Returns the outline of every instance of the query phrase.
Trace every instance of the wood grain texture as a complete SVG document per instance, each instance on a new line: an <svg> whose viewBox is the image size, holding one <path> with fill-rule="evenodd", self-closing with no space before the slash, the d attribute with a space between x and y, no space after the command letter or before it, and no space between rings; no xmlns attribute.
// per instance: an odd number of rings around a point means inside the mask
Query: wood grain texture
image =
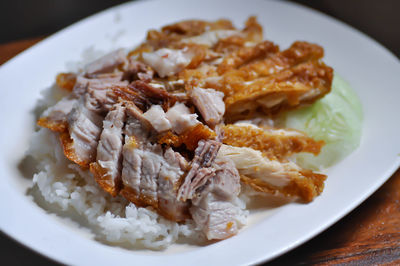
<svg viewBox="0 0 400 266"><path fill-rule="evenodd" d="M333 226L318 236L296 249L264 265L335 265L339 264L354 265L375 265L379 264L392 265L400 265L400 170L398 170L379 190L359 207ZM1 241L7 244L6 250L12 250L13 257L17 256L18 260L21 264L32 262L40 262L41 265L55 263L47 259L36 254L6 237L2 236ZM13 56L36 43L43 38L39 37L0 45L0 64L2 64ZM19 252L18 256L15 252Z"/></svg>
<svg viewBox="0 0 400 266"><path fill-rule="evenodd" d="M0 44L0 65L1 65L19 53L35 44L44 38L42 37L38 37L36 38L35 38L23 40L11 42L10 43Z"/></svg>

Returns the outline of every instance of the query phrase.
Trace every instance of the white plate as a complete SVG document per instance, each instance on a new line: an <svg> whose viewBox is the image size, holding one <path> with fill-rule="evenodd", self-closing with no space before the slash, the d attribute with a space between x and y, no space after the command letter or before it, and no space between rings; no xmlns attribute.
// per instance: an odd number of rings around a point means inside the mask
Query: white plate
<svg viewBox="0 0 400 266"><path fill-rule="evenodd" d="M287 2L269 1L205 0L194 2L172 0L128 3L106 11L84 20L50 37L19 55L0 68L0 87L3 93L0 102L2 127L0 142L0 173L3 181L0 187L1 229L15 239L46 256L67 264L96 265L126 264L155 265L228 265L251 264L271 259L292 249L319 233L348 213L381 186L399 166L400 139L398 135L400 127L396 117L400 112L398 101L400 97L400 65L398 60L379 44L355 30L333 19L311 10ZM321 44L326 50L325 61L350 82L359 95L363 104L365 119L361 146L345 160L327 171L329 176L324 193L310 204L292 204L281 207L271 214L248 227L235 237L204 247L198 247L183 251L167 252L138 252L107 246L80 234L79 230L63 223L37 206L25 193L31 180L23 177L17 166L27 148L29 135L33 127L32 109L42 90L52 84L56 73L65 70L66 62L78 61L84 49L92 45L97 49L106 51L118 47L131 47L143 39L147 30L172 22L188 18L214 19L225 17L233 20L240 27L249 15L257 15L265 29L266 37L278 43L283 49L296 40L305 40Z"/></svg>

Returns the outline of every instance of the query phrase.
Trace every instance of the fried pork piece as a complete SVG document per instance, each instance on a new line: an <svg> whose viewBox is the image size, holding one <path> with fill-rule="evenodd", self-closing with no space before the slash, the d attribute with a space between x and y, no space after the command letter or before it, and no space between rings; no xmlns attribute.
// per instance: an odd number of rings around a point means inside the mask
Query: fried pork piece
<svg viewBox="0 0 400 266"><path fill-rule="evenodd" d="M318 60L322 58L324 54L323 48L321 46L311 43L299 41L296 41L287 49L279 53L279 48L275 54L268 54L265 59L259 60L255 60L246 65L242 65L238 70L239 70L246 81L254 79L260 77L264 77L281 71L287 69L296 65L307 61Z"/></svg>
<svg viewBox="0 0 400 266"><path fill-rule="evenodd" d="M37 122L38 126L44 127L56 132L64 132L67 127L67 116L71 111L74 105L77 103L78 99L74 97L67 96L62 99L55 105L47 109L42 115Z"/></svg>
<svg viewBox="0 0 400 266"><path fill-rule="evenodd" d="M246 147L261 151L263 155L271 159L276 159L281 160L295 153L302 152L307 152L315 154L313 155L318 155L324 143L323 141L316 141L299 131L286 129L261 128L251 124L243 123L239 123L234 125L231 124L220 127L223 132L223 143L233 146L240 147Z"/></svg>
<svg viewBox="0 0 400 266"><path fill-rule="evenodd" d="M236 51L227 55L219 65L215 72L212 68L207 69L206 74L200 75L199 78L206 78L205 82L205 86L211 86L211 87L224 92L227 97L237 92L244 90L248 84L248 82L258 78L269 76L291 68L303 62L318 60L323 57L323 48L318 45L310 43L298 41L294 43L287 49L280 52L278 46L268 41L249 47L245 46ZM210 77L214 77L214 79L206 80ZM192 70L191 76L196 72ZM188 78L182 75L183 78Z"/></svg>
<svg viewBox="0 0 400 266"><path fill-rule="evenodd" d="M166 26L161 29L161 31L154 30L150 30L147 34L146 41L136 49L129 54L134 55L144 52L151 52L157 50L161 48L175 48L183 39L192 37L197 36L209 31L233 30L235 29L230 21L226 20L219 20L214 22L210 22L199 20L186 20L188 21L183 21Z"/></svg>
<svg viewBox="0 0 400 266"><path fill-rule="evenodd" d="M129 85L127 82L117 81L118 82L113 81L93 80L89 80L86 92L84 95L86 108L95 112L101 115L105 116L107 113L118 101L117 97L111 94L113 87L121 87Z"/></svg>
<svg viewBox="0 0 400 266"><path fill-rule="evenodd" d="M142 80L137 80L126 86L114 86L111 91L107 92L109 97L114 98L116 102L120 99L134 103L138 107L143 111L145 111L155 104L158 105L162 105L166 109L175 104L176 100L175 96L167 92L164 88L160 88L153 86L146 82Z"/></svg>
<svg viewBox="0 0 400 266"><path fill-rule="evenodd" d="M185 201L192 198L194 193L197 191L195 190L206 183L207 179L205 178L210 173L204 173L211 165L215 159L222 143L211 140L207 141L199 141L198 146L195 151L195 156L191 164L191 169L187 174L178 192L178 199Z"/></svg>
<svg viewBox="0 0 400 266"><path fill-rule="evenodd" d="M200 123L196 125L189 128L178 135L170 131L165 132L167 133L161 134L158 138L158 144L166 144L173 147L180 147L184 144L187 150L191 151L195 150L200 140L215 139L217 135L215 132L203 124Z"/></svg>
<svg viewBox="0 0 400 266"><path fill-rule="evenodd" d="M247 147L235 147L227 145L222 145L218 154L218 158L228 158L232 160L241 175L242 182L248 184L257 191L274 194L279 193L288 197L299 198L305 202L310 202L323 191L325 175L314 173L312 171L302 169L293 162L281 162L277 160L271 160L263 156L261 152Z"/></svg>
<svg viewBox="0 0 400 266"><path fill-rule="evenodd" d="M162 48L154 52L148 53L142 53L142 58L145 63L153 68L161 78L173 75L179 72L183 69L188 65L189 65L192 60L193 54L189 51L170 49L166 48Z"/></svg>
<svg viewBox="0 0 400 266"><path fill-rule="evenodd" d="M248 18L248 19L245 23L245 27L242 31L238 31L238 33L233 35L226 38L222 38L217 42L213 48L215 52L224 54L231 53L247 45L251 46L262 41L263 37L263 30L261 25L257 21L256 17L253 16Z"/></svg>
<svg viewBox="0 0 400 266"><path fill-rule="evenodd" d="M62 132L66 130L67 126L67 115L71 112L74 105L76 105L82 97L85 107L98 113L106 113L117 100L115 97L111 98L107 93L113 86L126 86L128 83L119 81L122 75L114 76L104 75L105 74L96 76L99 78L88 79L81 76L77 76L72 93L62 99L55 105L47 109L40 118L37 123L40 126L48 128L53 131Z"/></svg>
<svg viewBox="0 0 400 266"><path fill-rule="evenodd" d="M152 105L150 109L146 111L143 115L156 131L160 133L171 129L171 123L167 118L166 114L160 105Z"/></svg>
<svg viewBox="0 0 400 266"><path fill-rule="evenodd" d="M94 112L87 109L81 101L78 101L67 116L67 130L61 133L60 137L63 147L65 156L72 161L83 167L89 167L89 164L95 160L96 156L96 150L102 127L102 122L103 118Z"/></svg>
<svg viewBox="0 0 400 266"><path fill-rule="evenodd" d="M151 125L142 114L141 110L131 104L127 108L128 118L125 130L125 143L123 147L123 160L122 177L123 187L120 193L130 201L139 206L151 206L161 214L169 219L177 221L183 221L189 217L188 206L188 202L181 202L177 200L176 195L180 179L186 170L187 166L187 162L179 153L175 152L170 148L164 152L160 144L151 144L149 140L153 130Z"/></svg>
<svg viewBox="0 0 400 266"><path fill-rule="evenodd" d="M114 86L123 86L128 84L125 82L115 81L114 77L107 75L97 76L105 79L90 79L78 76L73 90L69 96L65 97L54 106L45 111L42 116L38 121L38 125L60 133L60 137L64 152L67 158L83 167L89 167L89 164L95 161L97 144L101 133L103 116L116 102L114 99L107 97L107 91Z"/></svg>
<svg viewBox="0 0 400 266"><path fill-rule="evenodd" d="M123 141L122 130L125 120L125 108L121 103L114 105L112 110L108 113L103 122L103 128L97 148L96 162L90 164L90 170L93 174L96 181L104 190L114 196L118 194L121 187L122 149Z"/></svg>
<svg viewBox="0 0 400 266"><path fill-rule="evenodd" d="M200 227L208 239L225 239L237 233L240 227L244 225L243 218L243 211L239 204L237 197L240 191L240 179L239 174L232 161L228 158L216 160L221 143L211 140L206 141L200 141L198 146L195 152L195 156L190 166L191 167L178 191L178 198L183 200L192 199L192 205L190 212L197 226Z"/></svg>
<svg viewBox="0 0 400 266"><path fill-rule="evenodd" d="M213 175L209 177L205 185L199 188L200 191L192 201L192 206L190 212L197 226L201 228L208 240L215 239L225 239L237 234L240 228L246 223L243 208L240 204L237 197L240 191L240 177L237 170L231 160L226 159L224 160L215 160L212 166L215 170Z"/></svg>
<svg viewBox="0 0 400 266"><path fill-rule="evenodd" d="M130 82L137 80L147 81L151 81L154 75L154 72L152 68L148 66L143 63L138 61L131 58L127 61L129 62L124 67L124 71L121 79L123 80L127 80Z"/></svg>
<svg viewBox="0 0 400 266"><path fill-rule="evenodd" d="M173 107L168 110L166 114L166 118L170 121L173 131L179 134L183 133L183 132L192 127L200 123L197 119L197 114L192 113L188 107L185 104L181 103L176 103Z"/></svg>
<svg viewBox="0 0 400 266"><path fill-rule="evenodd" d="M263 78L256 79L247 83L245 87L241 90L236 92L232 95L225 98L226 110L226 117L228 121L235 121L253 117L261 112L265 114L274 114L282 110L295 108L300 106L309 104L322 97L330 91L333 75L333 70L320 61L310 61L298 65L290 69L284 70L276 74Z"/></svg>
<svg viewBox="0 0 400 266"><path fill-rule="evenodd" d="M246 27L241 31L234 28L230 21L222 20L214 22L210 22L194 20L185 21L166 26L160 31L153 30L148 32L146 42L130 53L130 55L139 55L144 62L154 68L160 77L167 77L178 73L186 67L190 69L196 68L204 61L208 61L220 58L222 56L247 44L252 44L262 40L262 28L256 21L253 16L246 23Z"/></svg>
<svg viewBox="0 0 400 266"><path fill-rule="evenodd" d="M279 47L273 43L269 41L265 41L260 43L259 43L254 46L250 47L245 46L238 49L237 51L233 52L224 58L222 62L218 66L218 73L223 74L229 70L238 68L255 59L259 60L269 56L278 52L279 51Z"/></svg>
<svg viewBox="0 0 400 266"><path fill-rule="evenodd" d="M213 89L206 89L195 87L189 92L189 94L193 103L199 111L205 121L209 126L214 127L222 121L225 110L225 105L223 101L224 94L222 92L216 91Z"/></svg>
<svg viewBox="0 0 400 266"><path fill-rule="evenodd" d="M53 131L62 132L66 130L67 126L67 116L71 111L74 106L78 101L84 94L86 90L88 82L88 79L84 78L85 77L78 76L76 80L71 94L63 98L53 106L44 111L42 115L37 122L38 126L45 127Z"/></svg>
<svg viewBox="0 0 400 266"><path fill-rule="evenodd" d="M167 218L171 220L178 221L183 221L191 216L188 211L189 203L180 201L177 198L177 192L180 181L181 178L188 168L188 163L184 157L177 152L173 151L172 148L167 148L163 156L165 161L160 169L157 186L158 200L158 209L160 214Z"/></svg>

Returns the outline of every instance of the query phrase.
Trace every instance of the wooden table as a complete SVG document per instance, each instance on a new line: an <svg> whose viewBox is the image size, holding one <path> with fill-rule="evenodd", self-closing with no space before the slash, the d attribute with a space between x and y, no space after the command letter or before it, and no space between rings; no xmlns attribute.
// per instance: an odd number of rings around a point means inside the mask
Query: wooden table
<svg viewBox="0 0 400 266"><path fill-rule="evenodd" d="M380 264L387 264L400 265L400 168L382 187L360 206L336 224L313 239L294 250L265 265L290 265L307 264L320 265L349 263L353 265ZM3 262L11 262L15 265L39 265L52 264L55 263L33 252L3 235L0 239L0 248ZM0 45L0 64L42 39L36 38Z"/></svg>

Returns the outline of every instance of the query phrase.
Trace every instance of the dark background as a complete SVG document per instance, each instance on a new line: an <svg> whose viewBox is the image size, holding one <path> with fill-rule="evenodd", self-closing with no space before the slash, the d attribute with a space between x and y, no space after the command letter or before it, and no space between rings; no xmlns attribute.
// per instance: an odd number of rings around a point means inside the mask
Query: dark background
<svg viewBox="0 0 400 266"><path fill-rule="evenodd" d="M41 36L47 36L79 20L104 9L128 1L120 0L0 0L0 43L4 43ZM396 56L400 58L400 0L293 0L290 2L296 2L311 7L345 22L370 36L391 50ZM52 264L51 261L31 251L0 233L0 252L2 265L45 265Z"/></svg>
<svg viewBox="0 0 400 266"><path fill-rule="evenodd" d="M92 14L105 9L111 6L126 2L126 0L0 0L0 43L40 36L46 36ZM321 11L339 19L349 24L367 34L380 42L399 57L400 53L400 0L292 0L292 2L297 2Z"/></svg>

